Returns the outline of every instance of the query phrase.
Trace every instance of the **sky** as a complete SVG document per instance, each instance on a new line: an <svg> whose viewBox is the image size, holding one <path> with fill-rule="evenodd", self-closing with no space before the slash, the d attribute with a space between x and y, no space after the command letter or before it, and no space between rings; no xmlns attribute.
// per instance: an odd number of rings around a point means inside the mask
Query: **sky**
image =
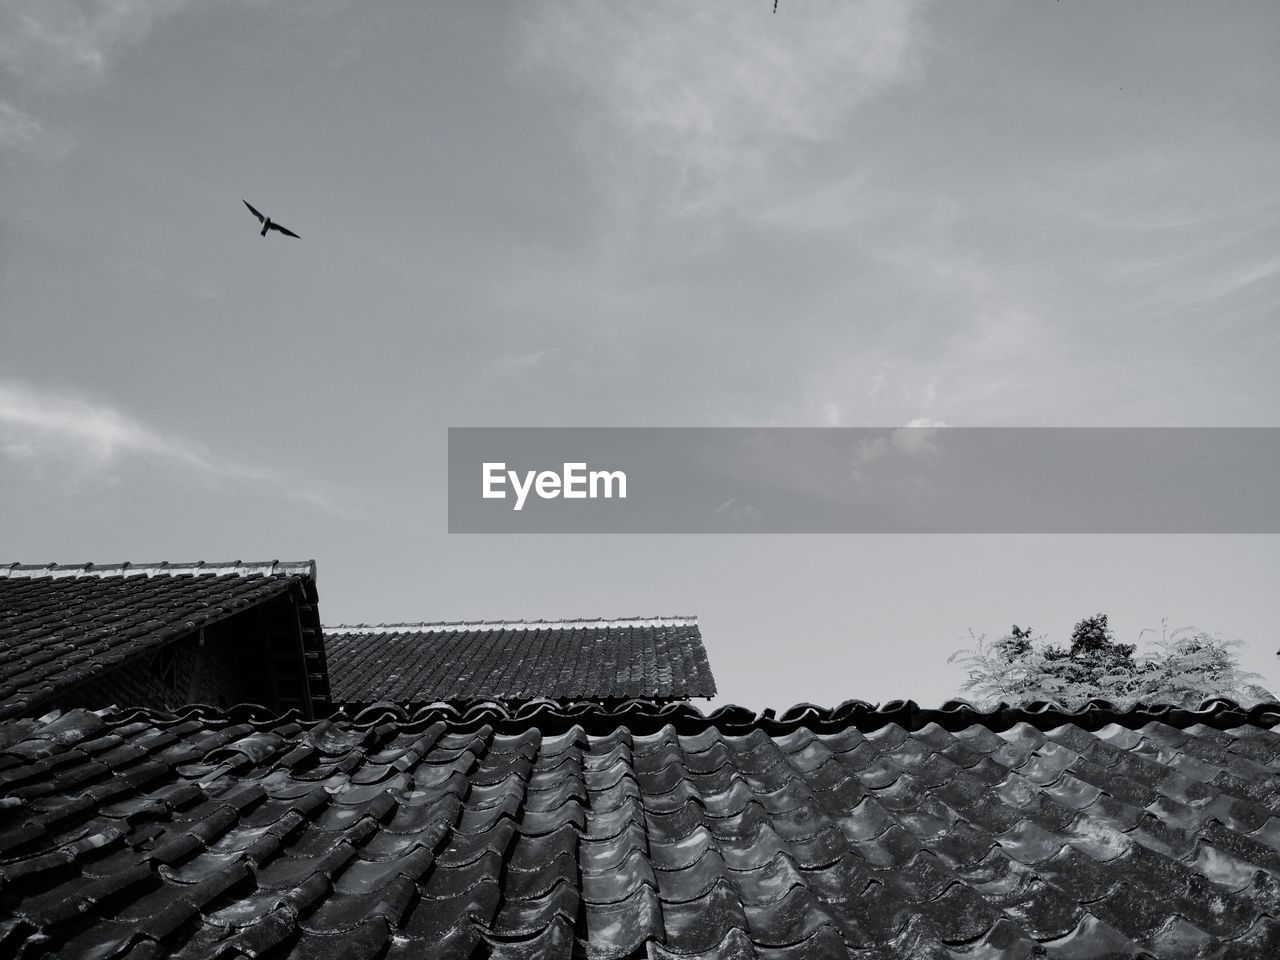
<svg viewBox="0 0 1280 960"><path fill-rule="evenodd" d="M325 622L698 615L722 701L761 706L902 698L937 704L955 694L962 675L946 659L974 633L1000 636L1014 621L1061 640L1079 618L1103 611L1126 643L1165 619L1244 640L1243 663L1280 688L1280 536L465 536L446 533L446 428L460 426L1280 426L1280 6L1268 0L1213 6L1190 0L941 3L912 0L739 2L356 3L345 0L0 0L0 561L42 562L316 559ZM261 238L242 198L301 235Z"/></svg>

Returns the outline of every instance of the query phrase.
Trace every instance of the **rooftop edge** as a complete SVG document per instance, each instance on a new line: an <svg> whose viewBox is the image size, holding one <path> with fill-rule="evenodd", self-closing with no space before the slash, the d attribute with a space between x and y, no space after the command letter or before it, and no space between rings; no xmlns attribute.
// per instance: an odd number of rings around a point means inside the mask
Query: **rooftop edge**
<svg viewBox="0 0 1280 960"><path fill-rule="evenodd" d="M397 623L325 625L321 628L326 635L377 635L407 633L446 633L473 630L543 630L606 629L628 627L698 626L696 616L662 616L604 619L516 620L444 621Z"/></svg>
<svg viewBox="0 0 1280 960"><path fill-rule="evenodd" d="M65 713L153 719L175 724L193 719L218 725L275 723L285 720L319 726L336 724L368 729L387 723L425 728L439 722L457 731L492 726L500 731L519 733L535 727L550 735L580 727L605 734L624 726L638 733L656 733L670 727L683 734L703 733L714 728L729 733L758 729L774 736L806 730L818 734L854 729L870 732L892 724L914 732L934 724L952 733L976 725L1000 732L1024 723L1044 731L1068 724L1095 731L1112 725L1135 730L1154 722L1185 730L1201 726L1220 730L1246 726L1268 729L1280 726L1280 703L1266 702L1246 706L1224 697L1212 697L1191 708L1168 704L1136 704L1123 709L1105 700L1095 700L1071 710L1047 702L979 708L963 700L950 700L935 708L925 708L911 700L894 700L879 704L853 699L829 708L801 702L780 712L773 709L755 710L730 704L705 712L688 702L660 704L634 699L610 706L588 701L561 702L537 699L511 707L489 701L460 708L443 701L408 709L393 703L377 703L350 714L339 712L330 717L304 720L295 708L278 714L269 708L247 704L221 709L203 704L189 704L175 711L111 707L98 710L72 710ZM64 712L56 710L41 717L0 722L0 729L53 723Z"/></svg>
<svg viewBox="0 0 1280 960"><path fill-rule="evenodd" d="M82 564L32 564L12 563L0 565L0 579L74 578L83 577L110 577L202 575L277 576L303 576L316 581L316 564L315 560L297 561L273 561L231 562L175 562L95 564L91 562Z"/></svg>

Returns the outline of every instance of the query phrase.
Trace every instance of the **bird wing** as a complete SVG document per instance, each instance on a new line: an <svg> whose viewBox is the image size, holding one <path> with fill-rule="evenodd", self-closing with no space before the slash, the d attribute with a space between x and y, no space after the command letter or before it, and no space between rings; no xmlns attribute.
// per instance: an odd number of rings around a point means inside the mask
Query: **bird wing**
<svg viewBox="0 0 1280 960"><path fill-rule="evenodd" d="M242 200L242 201L252 214L257 218L259 222L265 222L265 216L262 214L246 201Z"/></svg>
<svg viewBox="0 0 1280 960"><path fill-rule="evenodd" d="M272 230L276 230L288 236L301 239L299 235L277 223L272 222L268 228Z"/></svg>

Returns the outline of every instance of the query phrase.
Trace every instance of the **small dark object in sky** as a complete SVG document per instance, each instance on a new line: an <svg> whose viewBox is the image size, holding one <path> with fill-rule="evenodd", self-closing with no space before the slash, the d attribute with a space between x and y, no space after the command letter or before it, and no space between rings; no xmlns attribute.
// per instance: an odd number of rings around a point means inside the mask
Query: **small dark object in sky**
<svg viewBox="0 0 1280 960"><path fill-rule="evenodd" d="M273 230L278 231L288 236L300 239L299 235L266 217L246 201L241 200L246 206L262 224L261 236L265 237L269 230Z"/></svg>

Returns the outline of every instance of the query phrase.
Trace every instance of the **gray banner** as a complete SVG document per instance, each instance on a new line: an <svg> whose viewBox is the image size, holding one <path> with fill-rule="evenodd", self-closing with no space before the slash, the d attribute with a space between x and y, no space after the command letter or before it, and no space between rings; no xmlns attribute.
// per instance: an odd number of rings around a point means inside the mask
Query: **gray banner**
<svg viewBox="0 0 1280 960"><path fill-rule="evenodd" d="M1280 428L906 428L895 429L849 428L450 428L448 440L448 524L453 533L1280 533Z"/></svg>

